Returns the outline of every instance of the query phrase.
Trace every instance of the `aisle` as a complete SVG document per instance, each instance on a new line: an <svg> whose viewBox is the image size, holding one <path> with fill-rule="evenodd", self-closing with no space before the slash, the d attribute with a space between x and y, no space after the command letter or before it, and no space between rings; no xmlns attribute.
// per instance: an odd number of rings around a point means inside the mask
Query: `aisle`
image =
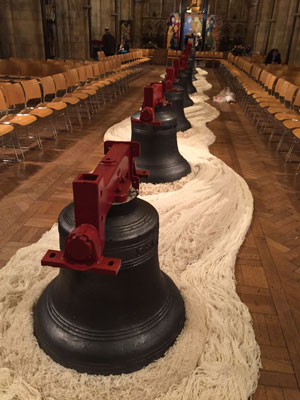
<svg viewBox="0 0 300 400"><path fill-rule="evenodd" d="M300 177L294 175L296 165L285 164L281 155L268 147L264 138L258 135L238 104L227 104L217 105L211 101L208 101L221 111L220 118L208 124L217 137L210 149L212 153L225 162L247 181L254 199L254 216L247 238L238 255L236 267L237 291L243 302L249 307L253 320L256 337L261 349L263 369L262 369L257 393L253 396L253 400L300 400L300 391L296 388L300 386L300 238ZM209 69L208 80L214 87L207 92L211 98L223 88L223 82L216 70Z"/></svg>

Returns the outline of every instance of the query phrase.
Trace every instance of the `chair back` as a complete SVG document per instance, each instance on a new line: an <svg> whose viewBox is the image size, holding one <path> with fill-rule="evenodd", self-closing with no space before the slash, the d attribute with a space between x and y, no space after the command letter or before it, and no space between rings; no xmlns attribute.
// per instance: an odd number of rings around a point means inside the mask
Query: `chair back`
<svg viewBox="0 0 300 400"><path fill-rule="evenodd" d="M87 77L85 68L86 67L82 66L77 68L76 69L79 79L80 82L85 83L87 81Z"/></svg>
<svg viewBox="0 0 300 400"><path fill-rule="evenodd" d="M10 107L17 105L25 104L26 103L25 96L23 89L20 83L13 83L15 84L7 85L2 87L2 90L5 95L6 101L7 106Z"/></svg>
<svg viewBox="0 0 300 400"><path fill-rule="evenodd" d="M7 108L6 101L4 94L0 88L0 111L1 113L5 112Z"/></svg>
<svg viewBox="0 0 300 400"><path fill-rule="evenodd" d="M77 86L79 84L79 80L78 75L76 69L71 69L63 73L65 77L67 86L67 88L69 88Z"/></svg>
<svg viewBox="0 0 300 400"><path fill-rule="evenodd" d="M60 91L62 90L66 91L67 87L66 81L65 77L63 73L60 73L52 75L53 80L54 80L56 91Z"/></svg>
<svg viewBox="0 0 300 400"><path fill-rule="evenodd" d="M293 107L299 109L300 107L300 88L298 87L297 86L297 90L293 104Z"/></svg>
<svg viewBox="0 0 300 400"><path fill-rule="evenodd" d="M86 76L88 79L92 79L94 76L93 67L90 63L89 65L87 65L84 67Z"/></svg>
<svg viewBox="0 0 300 400"><path fill-rule="evenodd" d="M43 96L44 97L46 97L48 95L55 95L56 93L55 83L53 77L49 76L45 77L38 78L42 86Z"/></svg>
<svg viewBox="0 0 300 400"><path fill-rule="evenodd" d="M42 97L41 90L39 82L35 79L30 79L32 80L25 80L21 82L25 95L26 102L28 102L30 100L36 99L40 99L41 101Z"/></svg>
<svg viewBox="0 0 300 400"><path fill-rule="evenodd" d="M292 104L292 102L296 93L296 92L298 89L298 87L296 85L292 84L290 84L287 88L285 96L285 101L289 103L290 104Z"/></svg>

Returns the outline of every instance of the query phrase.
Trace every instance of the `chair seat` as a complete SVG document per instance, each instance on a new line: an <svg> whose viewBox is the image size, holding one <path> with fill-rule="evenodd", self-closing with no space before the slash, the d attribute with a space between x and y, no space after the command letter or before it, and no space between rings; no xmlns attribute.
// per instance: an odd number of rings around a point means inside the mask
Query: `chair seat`
<svg viewBox="0 0 300 400"><path fill-rule="evenodd" d="M286 128L291 129L300 128L300 118L299 121L291 120L285 120L283 123L283 124Z"/></svg>
<svg viewBox="0 0 300 400"><path fill-rule="evenodd" d="M264 91L263 91L257 88L249 87L251 88L247 89L247 94L252 94L252 95L257 93L262 94L266 92Z"/></svg>
<svg viewBox="0 0 300 400"><path fill-rule="evenodd" d="M278 113L274 115L277 120L283 121L286 120L291 120L293 119L298 121L299 119L300 121L300 115L295 113L294 114L290 113Z"/></svg>
<svg viewBox="0 0 300 400"><path fill-rule="evenodd" d="M56 102L50 101L52 102L41 103L37 106L43 106L47 107L56 111L59 111L65 109L67 106L67 104L63 102Z"/></svg>
<svg viewBox="0 0 300 400"><path fill-rule="evenodd" d="M34 115L24 114L12 114L4 116L0 120L0 122L8 122L22 126L26 126L36 121L37 119Z"/></svg>
<svg viewBox="0 0 300 400"><path fill-rule="evenodd" d="M74 91L73 94L78 93L83 93L89 95L95 95L97 92L97 90L91 88L81 87L83 88L79 88Z"/></svg>
<svg viewBox="0 0 300 400"><path fill-rule="evenodd" d="M23 111L27 112L32 115L38 116L40 118L44 118L52 114L53 114L53 110L49 109L51 108L43 107L37 107L33 109L29 111L30 110L25 110Z"/></svg>
<svg viewBox="0 0 300 400"><path fill-rule="evenodd" d="M92 90L96 92L99 90L99 86L95 85L97 84L92 83L88 83L81 88L85 89Z"/></svg>
<svg viewBox="0 0 300 400"><path fill-rule="evenodd" d="M272 114L280 113L284 112L285 113L294 113L294 111L292 110L287 109L284 105L280 106L272 106L268 108L268 112Z"/></svg>
<svg viewBox="0 0 300 400"><path fill-rule="evenodd" d="M8 133L14 130L13 126L9 124L0 124L0 136L3 136Z"/></svg>
<svg viewBox="0 0 300 400"><path fill-rule="evenodd" d="M81 91L74 91L73 93L72 91L72 96L77 97L79 99L83 100L87 99L89 95L87 94L89 93L85 93Z"/></svg>
<svg viewBox="0 0 300 400"><path fill-rule="evenodd" d="M281 104L277 102L267 101L260 101L262 102L258 102L259 106L263 108L268 107L273 107L271 106L277 107L275 106L279 107L280 105ZM284 109L283 110L284 112Z"/></svg>
<svg viewBox="0 0 300 400"><path fill-rule="evenodd" d="M295 135L293 136L296 136L299 140L300 138L300 129L296 129L291 132Z"/></svg>
<svg viewBox="0 0 300 400"><path fill-rule="evenodd" d="M113 83L118 81L119 79L113 76L110 76L106 78L106 80Z"/></svg>
<svg viewBox="0 0 300 400"><path fill-rule="evenodd" d="M272 96L259 96L255 98L255 99L257 103L264 102L268 102L273 104L274 103L279 105L283 104L280 101Z"/></svg>
<svg viewBox="0 0 300 400"><path fill-rule="evenodd" d="M104 83L105 87L106 86L112 85L110 84L113 83L106 78L102 78L99 82Z"/></svg>
<svg viewBox="0 0 300 400"><path fill-rule="evenodd" d="M267 94L266 91L257 89L258 90L256 90L252 93L252 97L256 99L259 98L264 98L266 99L273 98Z"/></svg>
<svg viewBox="0 0 300 400"><path fill-rule="evenodd" d="M92 83L99 88L102 88L106 86L106 85L103 81L99 80L100 81L96 81Z"/></svg>
<svg viewBox="0 0 300 400"><path fill-rule="evenodd" d="M119 80L123 78L125 76L119 73L115 73L113 76L113 78L116 78L114 79Z"/></svg>
<svg viewBox="0 0 300 400"><path fill-rule="evenodd" d="M60 102L62 101L68 104L74 105L80 102L80 101L81 100L76 97L67 94L62 97L60 97L53 99L53 102Z"/></svg>

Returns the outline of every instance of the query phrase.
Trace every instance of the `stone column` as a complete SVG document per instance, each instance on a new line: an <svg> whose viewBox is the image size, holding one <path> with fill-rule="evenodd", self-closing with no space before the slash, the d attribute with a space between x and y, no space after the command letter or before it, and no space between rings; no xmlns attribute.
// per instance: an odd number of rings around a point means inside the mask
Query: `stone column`
<svg viewBox="0 0 300 400"><path fill-rule="evenodd" d="M58 40L59 54L59 58L67 58L65 59L71 58L70 36L69 15L68 0L62 0L57 2L56 3L56 14L57 24Z"/></svg>
<svg viewBox="0 0 300 400"><path fill-rule="evenodd" d="M268 34L269 22L271 15L272 10L273 0L266 0L261 2L260 1L260 6L258 23L255 35L254 46L254 51L258 52L264 56L266 44Z"/></svg>
<svg viewBox="0 0 300 400"><path fill-rule="evenodd" d="M256 19L258 8L258 0L252 0L249 2L248 9L247 27L246 30L246 38L245 40L246 44L250 44L253 46L256 28Z"/></svg>
<svg viewBox="0 0 300 400"><path fill-rule="evenodd" d="M290 55L289 60L289 64L295 66L300 67L300 16L298 16L296 20L295 28L293 38Z"/></svg>
<svg viewBox="0 0 300 400"><path fill-rule="evenodd" d="M0 7L1 11L0 16L0 31L1 43L0 54L1 58L8 58L12 56L16 56L15 41L13 28L13 24L11 10L10 0L0 0Z"/></svg>
<svg viewBox="0 0 300 400"><path fill-rule="evenodd" d="M86 3L82 0L61 0L56 2L57 6L57 23L59 42L59 54L61 58L82 59L89 58L89 51L90 53L89 44L88 19L87 9L84 7Z"/></svg>
<svg viewBox="0 0 300 400"><path fill-rule="evenodd" d="M274 14L274 21L271 29L268 50L274 48L278 48L281 54L282 62L285 62L286 57L290 39L294 17L295 9L295 2L290 0L276 0L276 8Z"/></svg>
<svg viewBox="0 0 300 400"><path fill-rule="evenodd" d="M143 0L134 0L134 47L139 48L137 47L141 47L142 42L142 38L143 16Z"/></svg>

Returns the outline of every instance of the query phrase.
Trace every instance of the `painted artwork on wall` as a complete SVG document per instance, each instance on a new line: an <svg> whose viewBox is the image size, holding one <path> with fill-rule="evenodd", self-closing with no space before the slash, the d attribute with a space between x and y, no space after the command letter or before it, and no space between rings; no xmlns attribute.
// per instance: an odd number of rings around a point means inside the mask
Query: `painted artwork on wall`
<svg viewBox="0 0 300 400"><path fill-rule="evenodd" d="M120 38L122 39L126 42L132 43L133 41L133 21L129 20L123 20L121 21L120 22Z"/></svg>
<svg viewBox="0 0 300 400"><path fill-rule="evenodd" d="M221 34L222 20L219 16L213 15L209 15L207 19L206 36L205 50L209 50L207 51L213 50L218 51L220 48L220 40Z"/></svg>
<svg viewBox="0 0 300 400"><path fill-rule="evenodd" d="M167 27L167 29L166 48L170 48L175 50L179 48L180 40L180 14L176 13L173 13L170 17Z"/></svg>
<svg viewBox="0 0 300 400"><path fill-rule="evenodd" d="M218 50L220 43L220 35L222 20L219 16L213 15L207 15L206 31L205 50L209 51L212 50ZM185 38L191 36L196 37L196 43L200 37L201 40L202 35L203 17L203 13L187 13L185 18L184 33Z"/></svg>

